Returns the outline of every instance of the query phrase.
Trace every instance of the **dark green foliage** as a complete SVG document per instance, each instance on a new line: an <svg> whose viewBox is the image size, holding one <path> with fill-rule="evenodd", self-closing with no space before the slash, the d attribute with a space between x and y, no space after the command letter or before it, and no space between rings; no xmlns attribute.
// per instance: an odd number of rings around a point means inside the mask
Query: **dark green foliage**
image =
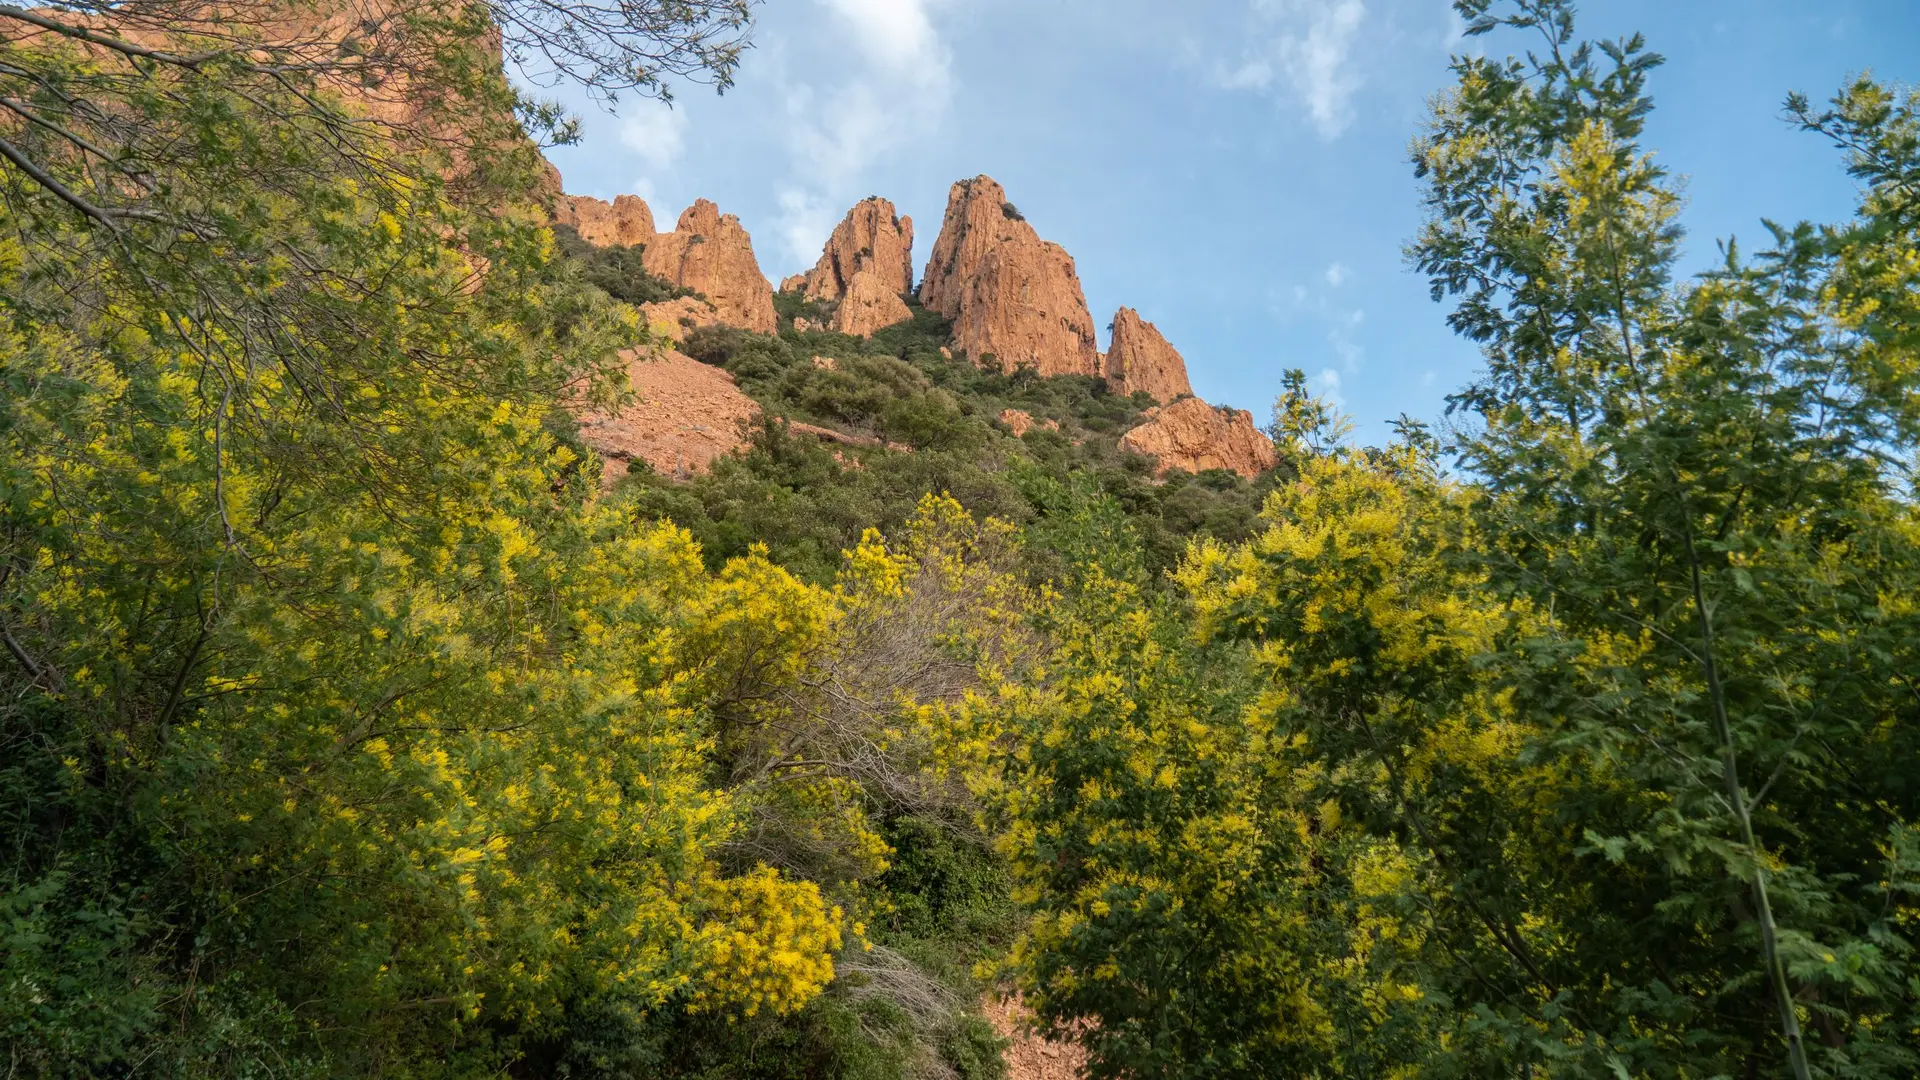
<svg viewBox="0 0 1920 1080"><path fill-rule="evenodd" d="M1006 1043L983 1018L967 1017L946 1034L941 1043L941 1054L962 1080L1005 1080L1007 1069L1002 1053Z"/></svg>
<svg viewBox="0 0 1920 1080"><path fill-rule="evenodd" d="M635 304L669 300L693 293L645 270L643 262L644 246L592 245L582 239L573 227L562 224L552 226L557 245L564 256L579 266L584 280L616 299Z"/></svg>
<svg viewBox="0 0 1920 1080"><path fill-rule="evenodd" d="M1014 204L1009 201L1003 201L1001 207L1004 217L1012 220L1021 221L1025 221L1024 215L1020 212Z"/></svg>
<svg viewBox="0 0 1920 1080"><path fill-rule="evenodd" d="M753 445L740 455L720 460L710 474L680 484L636 469L628 482L635 490L635 514L645 520L663 516L692 531L712 564L745 554L754 543L765 543L775 561L814 581L829 580L842 552L854 545L865 528L894 526L908 519L923 493L946 491L979 513L1018 517L1022 510L1018 492L1000 473L982 469L977 458L947 450L897 453L822 443L810 436L788 435L777 422L756 431Z"/></svg>
<svg viewBox="0 0 1920 1080"><path fill-rule="evenodd" d="M791 326L795 318L803 318L820 325L825 325L832 315L836 304L811 298L799 292L775 292L774 304L779 323L783 326Z"/></svg>
<svg viewBox="0 0 1920 1080"><path fill-rule="evenodd" d="M629 1012L587 1006L576 1014L564 1037L527 1055L513 1070L513 1076L549 1080L816 1080L907 1080L911 1075L911 1029L897 1010L878 1002L855 1003L833 993L816 999L796 1015L777 1018L764 1016L737 1022L715 1017L662 1012L642 1019Z"/></svg>
<svg viewBox="0 0 1920 1080"><path fill-rule="evenodd" d="M895 852L891 866L879 881L890 910L871 927L877 941L895 945L942 939L968 947L999 943L1009 935L1015 914L1008 896L1008 878L1000 865L972 830L954 824L921 817L905 816L890 821L884 835Z"/></svg>

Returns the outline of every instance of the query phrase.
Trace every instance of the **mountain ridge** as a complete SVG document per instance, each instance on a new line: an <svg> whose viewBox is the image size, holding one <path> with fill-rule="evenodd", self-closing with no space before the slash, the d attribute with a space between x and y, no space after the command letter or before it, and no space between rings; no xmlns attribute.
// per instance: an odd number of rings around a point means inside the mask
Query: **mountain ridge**
<svg viewBox="0 0 1920 1080"><path fill-rule="evenodd" d="M654 232L652 209L638 195L618 195L611 203L585 195L559 195L553 217L594 247L639 246L646 271L706 299L713 322L762 334L780 333L772 312L775 294L793 294L823 308L820 319L795 315L792 329L804 332L818 327L862 339L915 318L911 300L951 322L951 353L987 370L1093 377L1122 397L1140 390L1163 407L1120 438L1122 448L1156 458L1156 474L1223 468L1250 479L1275 465L1273 445L1243 409L1174 406L1193 395L1184 357L1132 307L1121 306L1110 325L1110 347L1101 352L1072 257L1062 246L1042 239L997 181L983 174L953 183L939 235L916 284L912 264L913 223L888 199L872 195L855 204L833 230L812 270L783 279L778 290L761 272L744 225L703 198L682 214L673 232Z"/></svg>

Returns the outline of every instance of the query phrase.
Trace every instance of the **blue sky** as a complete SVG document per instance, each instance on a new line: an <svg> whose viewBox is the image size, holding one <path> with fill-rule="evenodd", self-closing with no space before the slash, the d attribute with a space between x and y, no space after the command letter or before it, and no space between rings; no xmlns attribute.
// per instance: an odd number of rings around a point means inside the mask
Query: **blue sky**
<svg viewBox="0 0 1920 1080"><path fill-rule="evenodd" d="M1302 367L1355 418L1361 440L1377 441L1396 414L1438 418L1447 392L1472 377L1478 354L1454 338L1400 251L1420 223L1419 191L1405 157L1430 95L1446 84L1449 51L1473 46L1504 54L1525 44L1499 35L1464 43L1445 0L801 0L766 0L735 88L720 98L701 87L682 87L673 107L627 100L613 113L570 99L585 123L582 143L550 152L572 193L645 195L665 228L694 197L710 197L750 229L762 268L773 280L811 265L828 231L854 201L873 193L890 198L917 222L917 267L933 244L951 181L984 172L997 178L1035 227L1074 255L1098 325L1122 304L1140 309L1184 353L1198 394L1267 416L1284 368ZM1640 30L1669 61L1651 81L1658 107L1646 141L1687 184L1690 268L1713 261L1715 239L1731 234L1758 240L1760 218L1833 220L1849 212L1854 188L1825 144L1780 122L1780 101L1793 88L1823 98L1859 70L1904 83L1920 79L1920 0L1613 0L1582 5L1583 34L1612 37Z"/></svg>

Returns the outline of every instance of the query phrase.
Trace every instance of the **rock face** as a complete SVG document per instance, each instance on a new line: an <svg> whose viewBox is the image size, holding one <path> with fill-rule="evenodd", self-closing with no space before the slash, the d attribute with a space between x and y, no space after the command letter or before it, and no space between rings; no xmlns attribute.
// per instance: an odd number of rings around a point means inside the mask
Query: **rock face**
<svg viewBox="0 0 1920 1080"><path fill-rule="evenodd" d="M555 200L555 218L558 223L572 226L587 243L597 246L619 245L624 246L647 245L653 242L655 235L654 219L648 203L636 196L623 194L616 197L611 204L590 196L562 195Z"/></svg>
<svg viewBox="0 0 1920 1080"><path fill-rule="evenodd" d="M835 332L868 338L874 331L912 319L912 313L893 285L893 281L875 270L863 268L852 276L833 316L831 327Z"/></svg>
<svg viewBox="0 0 1920 1080"><path fill-rule="evenodd" d="M892 202L874 195L855 205L833 232L816 266L810 272L782 282L783 292L795 286L811 299L836 301L851 292L855 278L866 272L875 275L879 287L897 296L911 291L913 228L912 218L898 215Z"/></svg>
<svg viewBox="0 0 1920 1080"><path fill-rule="evenodd" d="M720 323L721 319L713 303L689 296L667 301L659 301L641 305L640 309L651 329L677 344L682 341L691 330Z"/></svg>
<svg viewBox="0 0 1920 1080"><path fill-rule="evenodd" d="M722 323L770 335L777 331L771 286L758 267L749 236L735 215L721 215L714 203L701 198L680 215L674 232L656 234L645 250L642 262L647 271L705 296L713 305Z"/></svg>
<svg viewBox="0 0 1920 1080"><path fill-rule="evenodd" d="M754 402L739 390L725 371L699 362L676 351L663 350L650 356L637 349L625 354L636 400L615 415L584 409L579 416L581 440L605 459L603 486L626 474L628 462L640 459L664 476L679 478L706 471L715 459L745 445L745 428L759 412Z"/></svg>
<svg viewBox="0 0 1920 1080"><path fill-rule="evenodd" d="M954 347L980 365L991 355L998 369L1010 372L1025 366L1042 375L1101 374L1093 324L1071 256L1059 245L1043 241L1006 198L1003 187L985 175L953 184L942 226L920 286L920 302L954 321Z"/></svg>
<svg viewBox="0 0 1920 1080"><path fill-rule="evenodd" d="M1197 398L1190 397L1146 412L1147 422L1126 432L1120 441L1123 448L1155 457L1159 463L1156 476L1173 469L1194 472L1223 467L1250 478L1273 466L1277 459L1271 441L1254 427L1251 414L1243 410L1212 406Z"/></svg>
<svg viewBox="0 0 1920 1080"><path fill-rule="evenodd" d="M1134 309L1121 307L1114 316L1110 347L1103 360L1105 378L1111 391L1124 395L1143 390L1162 404L1172 404L1176 399L1193 394L1183 359L1150 322L1143 321Z"/></svg>

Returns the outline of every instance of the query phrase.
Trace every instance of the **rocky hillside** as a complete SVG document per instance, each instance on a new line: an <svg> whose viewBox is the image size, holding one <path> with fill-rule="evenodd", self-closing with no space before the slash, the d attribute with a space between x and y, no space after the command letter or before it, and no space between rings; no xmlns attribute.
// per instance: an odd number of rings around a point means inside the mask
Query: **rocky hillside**
<svg viewBox="0 0 1920 1080"><path fill-rule="evenodd" d="M797 313L783 325L776 320L773 288L759 269L749 236L739 220L702 199L682 213L672 232L656 232L651 208L636 196L622 195L610 203L586 196L560 196L554 216L591 246L636 249L645 272L686 297L646 304L650 318L684 328L715 324L760 334L825 332L862 339L913 322L919 309L945 320L941 354L998 374L1094 378L1121 398L1140 393L1161 406L1115 440L1120 449L1154 458L1153 475L1223 469L1251 479L1275 465L1273 446L1244 410L1215 409L1193 398L1184 359L1133 307L1121 307L1111 322L1109 348L1101 352L1072 257L1058 244L1043 240L993 179L982 175L953 184L942 226L916 288L912 267L913 221L877 195L856 204L834 230L814 268L782 281L780 292L795 299ZM709 385L683 403L675 397L688 381L651 371L635 377L652 397L625 417L589 417L582 438L613 461L643 460L671 476L704 470L719 455L746 445L740 420L756 413Z"/></svg>

